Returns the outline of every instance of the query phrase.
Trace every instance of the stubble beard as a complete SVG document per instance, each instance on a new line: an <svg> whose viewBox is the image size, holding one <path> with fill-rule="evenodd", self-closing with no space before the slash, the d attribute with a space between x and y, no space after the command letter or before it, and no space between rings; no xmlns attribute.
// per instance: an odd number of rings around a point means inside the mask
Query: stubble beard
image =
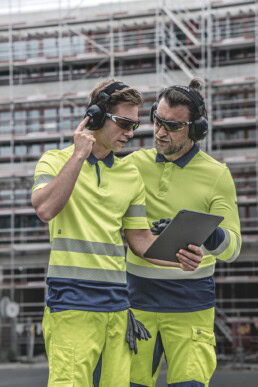
<svg viewBox="0 0 258 387"><path fill-rule="evenodd" d="M158 144L157 145L157 140L155 143L157 151L161 154L166 155L172 155L177 153L181 151L187 144L187 139L186 141L182 143L177 145L175 144L170 144L166 146L168 147L163 147Z"/></svg>

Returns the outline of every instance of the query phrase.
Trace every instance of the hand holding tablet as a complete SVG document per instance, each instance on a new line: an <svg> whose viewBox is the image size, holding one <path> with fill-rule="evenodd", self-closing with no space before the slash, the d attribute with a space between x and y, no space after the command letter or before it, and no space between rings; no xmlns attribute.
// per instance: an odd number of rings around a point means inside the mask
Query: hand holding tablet
<svg viewBox="0 0 258 387"><path fill-rule="evenodd" d="M179 249L183 249L187 250L190 243L197 246L201 246L221 222L225 218L222 216L214 215L181 209L177 214L164 229L154 242L144 254L144 257L157 259L175 262L179 262L176 255Z"/></svg>

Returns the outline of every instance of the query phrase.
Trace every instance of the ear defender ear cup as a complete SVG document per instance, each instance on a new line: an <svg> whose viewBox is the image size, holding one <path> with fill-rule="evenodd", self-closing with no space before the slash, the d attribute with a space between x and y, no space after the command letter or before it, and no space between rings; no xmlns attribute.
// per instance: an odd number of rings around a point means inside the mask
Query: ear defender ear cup
<svg viewBox="0 0 258 387"><path fill-rule="evenodd" d="M207 115L204 102L202 99L194 89L183 86L175 86L171 88L181 92L189 98L190 98L196 108L198 112L197 117L189 126L189 137L195 142L204 139L208 132L208 124Z"/></svg>
<svg viewBox="0 0 258 387"><path fill-rule="evenodd" d="M87 124L86 128L93 131L100 129L103 125L105 120L106 111L105 113L104 109L99 105L94 104L96 105L91 105L86 111L86 113L84 117L89 116L90 118Z"/></svg>
<svg viewBox="0 0 258 387"><path fill-rule="evenodd" d="M89 115L90 119L87 125L87 129L92 130L94 131L102 128L104 124L106 116L106 111L105 107L100 105L101 104L91 104L93 105L89 105L87 109L84 118ZM121 82L114 82L107 87L99 93L98 97L107 104L111 99L111 97L112 93L116 90L120 90L129 86Z"/></svg>
<svg viewBox="0 0 258 387"><path fill-rule="evenodd" d="M150 120L153 124L154 122L154 113L157 109L158 105L158 102L156 102L152 105L150 113Z"/></svg>
<svg viewBox="0 0 258 387"><path fill-rule="evenodd" d="M204 139L208 132L208 121L206 117L202 116L201 116L191 124L189 126L189 137L195 142Z"/></svg>

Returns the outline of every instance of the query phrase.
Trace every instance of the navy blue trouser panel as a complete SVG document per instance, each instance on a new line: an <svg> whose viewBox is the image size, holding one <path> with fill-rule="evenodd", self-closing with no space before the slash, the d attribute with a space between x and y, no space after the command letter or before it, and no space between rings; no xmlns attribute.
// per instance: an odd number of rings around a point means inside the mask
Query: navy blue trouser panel
<svg viewBox="0 0 258 387"><path fill-rule="evenodd" d="M204 387L206 386L202 383L192 380L192 381L181 382L169 384L168 387Z"/></svg>
<svg viewBox="0 0 258 387"><path fill-rule="evenodd" d="M164 349L161 337L160 332L158 332L156 339L154 351L153 355L152 372L152 376L154 375L160 363L161 358L164 351Z"/></svg>
<svg viewBox="0 0 258 387"><path fill-rule="evenodd" d="M130 383L130 387L149 387L141 384Z"/></svg>
<svg viewBox="0 0 258 387"><path fill-rule="evenodd" d="M102 363L102 355L101 355L98 362L93 374L93 385L94 387L98 387L100 382L101 373Z"/></svg>

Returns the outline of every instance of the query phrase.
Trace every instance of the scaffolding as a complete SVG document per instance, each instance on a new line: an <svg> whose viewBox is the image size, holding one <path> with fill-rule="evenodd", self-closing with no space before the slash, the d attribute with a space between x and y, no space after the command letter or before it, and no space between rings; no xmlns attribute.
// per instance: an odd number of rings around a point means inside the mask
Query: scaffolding
<svg viewBox="0 0 258 387"><path fill-rule="evenodd" d="M0 79L2 90L0 101L0 299L7 298L20 306L18 317L11 318L5 315L1 317L0 343L5 344L4 338L10 337L12 352L31 357L31 342L35 347L35 354L43 351L41 324L46 288L45 282L49 248L47 226L36 217L30 203L30 195L35 164L43 152L49 149L65 147L71 143L74 130L84 114L89 92L99 79L114 77L139 88L144 93L145 101L141 114L141 126L134 138L121 152L121 156L142 147L148 148L153 146L152 129L149 119L149 110L161 87L177 83L187 85L194 76L201 76L206 82L206 97L210 130L208 138L201 144L212 156L229 166L236 184L244 245L238 261L230 265L218 264L216 272L218 313L216 323L219 352L219 358L235 362L243 362L243 353L250 363L257 357L258 327L257 293L258 263L258 103L258 40L257 36L258 14L258 0L243 1L183 0L178 5L166 0L150 0L147 7L144 1L114 3L100 7L91 7L90 17L85 1L58 1L58 6L49 13L45 10L27 14L20 0L13 10L10 6L6 16L0 16Z"/></svg>

